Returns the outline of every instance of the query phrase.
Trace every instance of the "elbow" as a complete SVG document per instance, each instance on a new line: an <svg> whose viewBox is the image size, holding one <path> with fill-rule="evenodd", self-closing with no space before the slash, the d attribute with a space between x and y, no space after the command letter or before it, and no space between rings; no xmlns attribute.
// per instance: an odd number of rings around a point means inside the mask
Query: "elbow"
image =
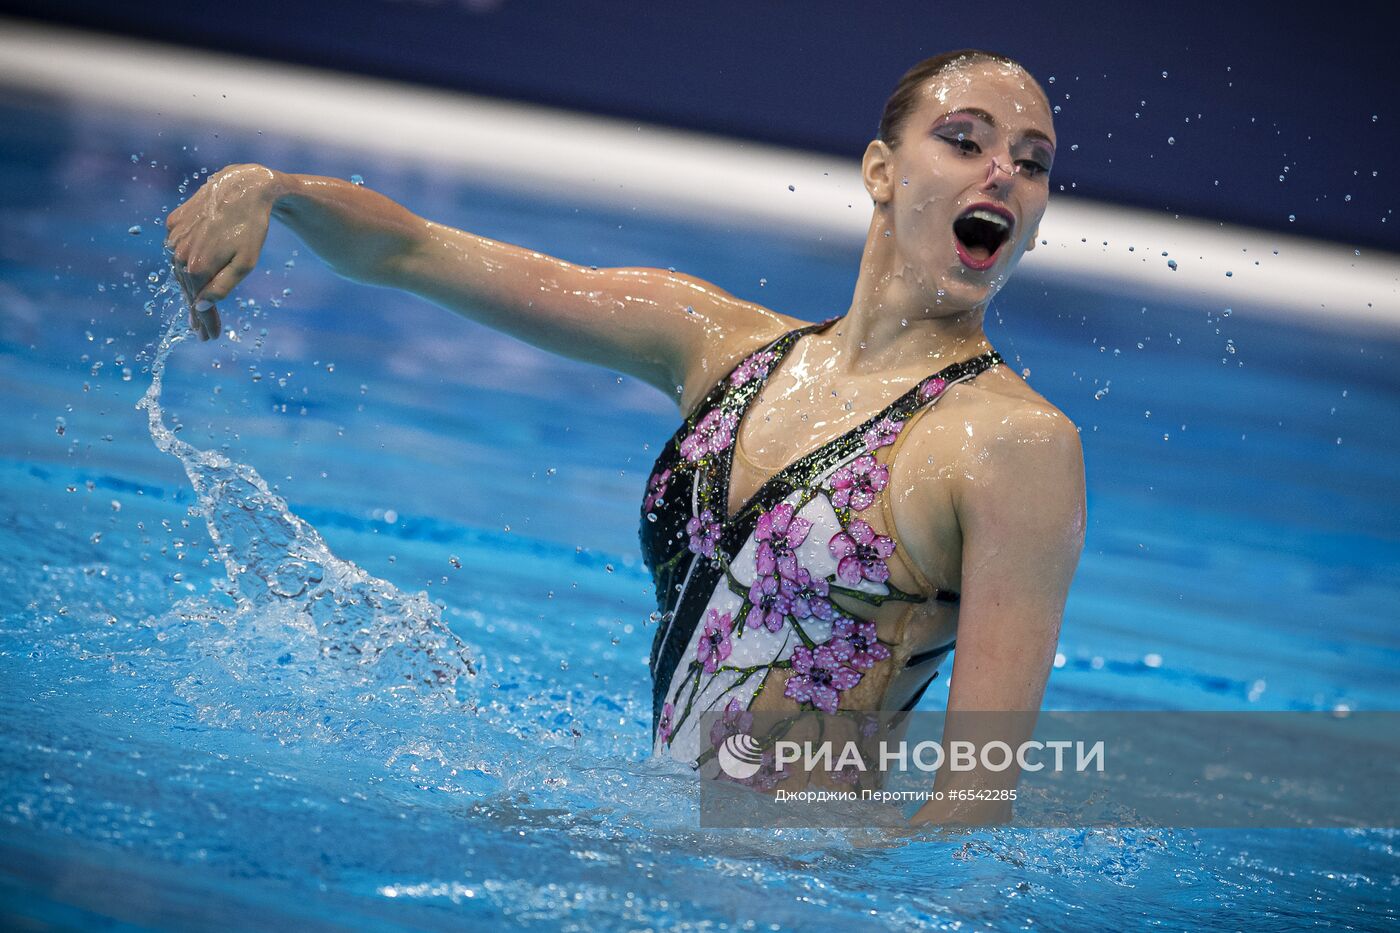
<svg viewBox="0 0 1400 933"><path fill-rule="evenodd" d="M341 276L363 284L394 288L412 291L414 283L421 280L424 263L421 244L413 238L403 237L387 243L347 268L334 270Z"/></svg>

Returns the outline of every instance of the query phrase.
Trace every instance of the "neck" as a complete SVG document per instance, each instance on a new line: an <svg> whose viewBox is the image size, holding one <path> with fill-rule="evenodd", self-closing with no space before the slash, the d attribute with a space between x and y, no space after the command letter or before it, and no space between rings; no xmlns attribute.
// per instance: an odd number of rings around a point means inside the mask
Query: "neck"
<svg viewBox="0 0 1400 933"><path fill-rule="evenodd" d="M990 295L974 303L963 297L972 290L960 282L938 294L942 282L929 282L901 253L893 235L887 236L883 212L877 209L873 216L849 313L830 334L847 371L885 371L934 368L992 350L982 326Z"/></svg>

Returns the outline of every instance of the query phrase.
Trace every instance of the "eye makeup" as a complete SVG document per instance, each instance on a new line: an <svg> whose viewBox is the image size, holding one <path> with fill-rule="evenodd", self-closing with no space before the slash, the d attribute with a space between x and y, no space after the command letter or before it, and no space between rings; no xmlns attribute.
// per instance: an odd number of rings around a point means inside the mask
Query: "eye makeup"
<svg viewBox="0 0 1400 933"><path fill-rule="evenodd" d="M932 130L945 137L968 138L972 136L979 120L987 126L994 128L998 125L995 117L985 110L975 107L963 107L945 114L936 120ZM1021 133L1022 142L1032 141L1037 144L1032 151L1033 156L1039 159L1048 170L1053 163L1054 153L1053 143L1046 134L1036 129L1027 129Z"/></svg>

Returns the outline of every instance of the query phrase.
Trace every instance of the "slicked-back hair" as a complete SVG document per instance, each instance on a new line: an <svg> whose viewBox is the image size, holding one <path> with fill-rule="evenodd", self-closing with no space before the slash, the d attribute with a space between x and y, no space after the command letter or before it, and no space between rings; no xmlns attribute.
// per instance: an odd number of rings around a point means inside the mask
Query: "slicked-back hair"
<svg viewBox="0 0 1400 933"><path fill-rule="evenodd" d="M921 61L906 72L885 104L878 130L878 138L893 148L897 148L904 125L919 104L919 93L926 82L951 67L965 64L988 61L1014 66L1030 76L1029 71L1017 61L1007 56L980 49L962 49L941 54ZM1032 77L1032 81L1045 97L1044 92Z"/></svg>

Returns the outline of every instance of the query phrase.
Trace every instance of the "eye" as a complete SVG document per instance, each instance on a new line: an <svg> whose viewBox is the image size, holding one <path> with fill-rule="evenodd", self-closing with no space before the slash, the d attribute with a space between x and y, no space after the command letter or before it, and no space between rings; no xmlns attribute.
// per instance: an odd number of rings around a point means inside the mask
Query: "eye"
<svg viewBox="0 0 1400 933"><path fill-rule="evenodd" d="M1033 160L1019 160L1016 164L1023 167L1022 171L1027 173L1032 177L1036 177L1048 173L1049 169L1045 166Z"/></svg>
<svg viewBox="0 0 1400 933"><path fill-rule="evenodd" d="M980 152L980 148L976 142L963 136L961 133L956 136L947 136L939 135L941 139L950 144L964 153L971 153Z"/></svg>

